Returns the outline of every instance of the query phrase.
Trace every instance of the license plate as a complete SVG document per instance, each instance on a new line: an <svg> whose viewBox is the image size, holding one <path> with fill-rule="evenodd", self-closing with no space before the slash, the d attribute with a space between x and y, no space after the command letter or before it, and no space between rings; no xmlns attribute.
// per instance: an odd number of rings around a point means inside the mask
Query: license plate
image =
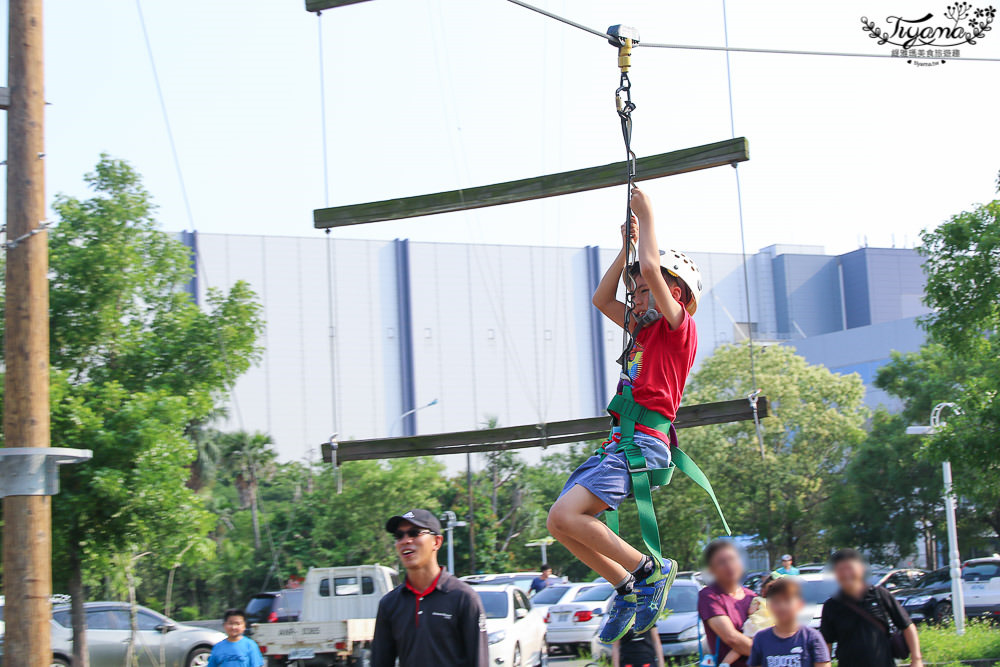
<svg viewBox="0 0 1000 667"><path fill-rule="evenodd" d="M970 586L972 590L985 590L986 586L985 584L971 584Z"/></svg>
<svg viewBox="0 0 1000 667"><path fill-rule="evenodd" d="M294 660L311 659L315 658L315 652L313 649L297 648L295 649L291 649L287 657L290 660Z"/></svg>
<svg viewBox="0 0 1000 667"><path fill-rule="evenodd" d="M569 617L569 613L565 613L561 614L557 614L557 622L565 622L567 621Z"/></svg>

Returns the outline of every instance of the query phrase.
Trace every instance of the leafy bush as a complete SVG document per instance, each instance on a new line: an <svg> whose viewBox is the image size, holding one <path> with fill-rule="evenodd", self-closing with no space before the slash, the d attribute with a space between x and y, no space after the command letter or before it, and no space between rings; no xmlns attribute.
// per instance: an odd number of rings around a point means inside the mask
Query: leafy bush
<svg viewBox="0 0 1000 667"><path fill-rule="evenodd" d="M965 634L961 637L956 635L952 627L922 627L919 634L925 663L951 663L963 660L994 658L1000 659L1000 630L987 623L973 621L967 624Z"/></svg>

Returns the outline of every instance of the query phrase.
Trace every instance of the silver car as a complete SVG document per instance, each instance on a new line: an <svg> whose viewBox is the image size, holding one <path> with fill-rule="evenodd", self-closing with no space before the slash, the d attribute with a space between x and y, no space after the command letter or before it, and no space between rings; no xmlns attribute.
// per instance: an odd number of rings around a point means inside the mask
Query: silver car
<svg viewBox="0 0 1000 667"><path fill-rule="evenodd" d="M153 667L161 664L165 667L205 667L213 645L226 638L223 633L210 629L180 624L141 605L137 610L136 654L141 667ZM84 605L86 614L88 647L91 667L121 667L125 661L131 636L128 604L115 602L91 602ZM69 667L72 654L72 634L69 605L54 606L51 628L53 657L52 667ZM160 663L161 650L166 661ZM2 639L0 639L0 655L2 655Z"/></svg>

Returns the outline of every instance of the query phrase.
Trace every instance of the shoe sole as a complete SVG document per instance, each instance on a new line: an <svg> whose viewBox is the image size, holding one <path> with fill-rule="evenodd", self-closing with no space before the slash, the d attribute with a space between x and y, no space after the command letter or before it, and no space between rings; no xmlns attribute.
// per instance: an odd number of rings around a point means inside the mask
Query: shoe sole
<svg viewBox="0 0 1000 667"><path fill-rule="evenodd" d="M647 627L640 629L635 627L635 634L639 635L651 629L659 619L662 614L665 607L668 594L675 580L678 566L677 562L672 559L665 559L665 563L670 564L670 570L665 578L666 582L663 590L663 594L660 601L658 613Z"/></svg>

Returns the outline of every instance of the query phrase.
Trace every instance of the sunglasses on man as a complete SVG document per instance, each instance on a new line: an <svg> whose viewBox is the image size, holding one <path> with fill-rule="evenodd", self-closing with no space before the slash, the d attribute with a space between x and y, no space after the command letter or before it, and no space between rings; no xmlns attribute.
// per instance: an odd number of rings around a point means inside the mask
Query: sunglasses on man
<svg viewBox="0 0 1000 667"><path fill-rule="evenodd" d="M407 537L415 539L421 535L426 534L436 535L437 534L430 530L413 527L407 530L396 530L393 534L396 541L400 541Z"/></svg>

